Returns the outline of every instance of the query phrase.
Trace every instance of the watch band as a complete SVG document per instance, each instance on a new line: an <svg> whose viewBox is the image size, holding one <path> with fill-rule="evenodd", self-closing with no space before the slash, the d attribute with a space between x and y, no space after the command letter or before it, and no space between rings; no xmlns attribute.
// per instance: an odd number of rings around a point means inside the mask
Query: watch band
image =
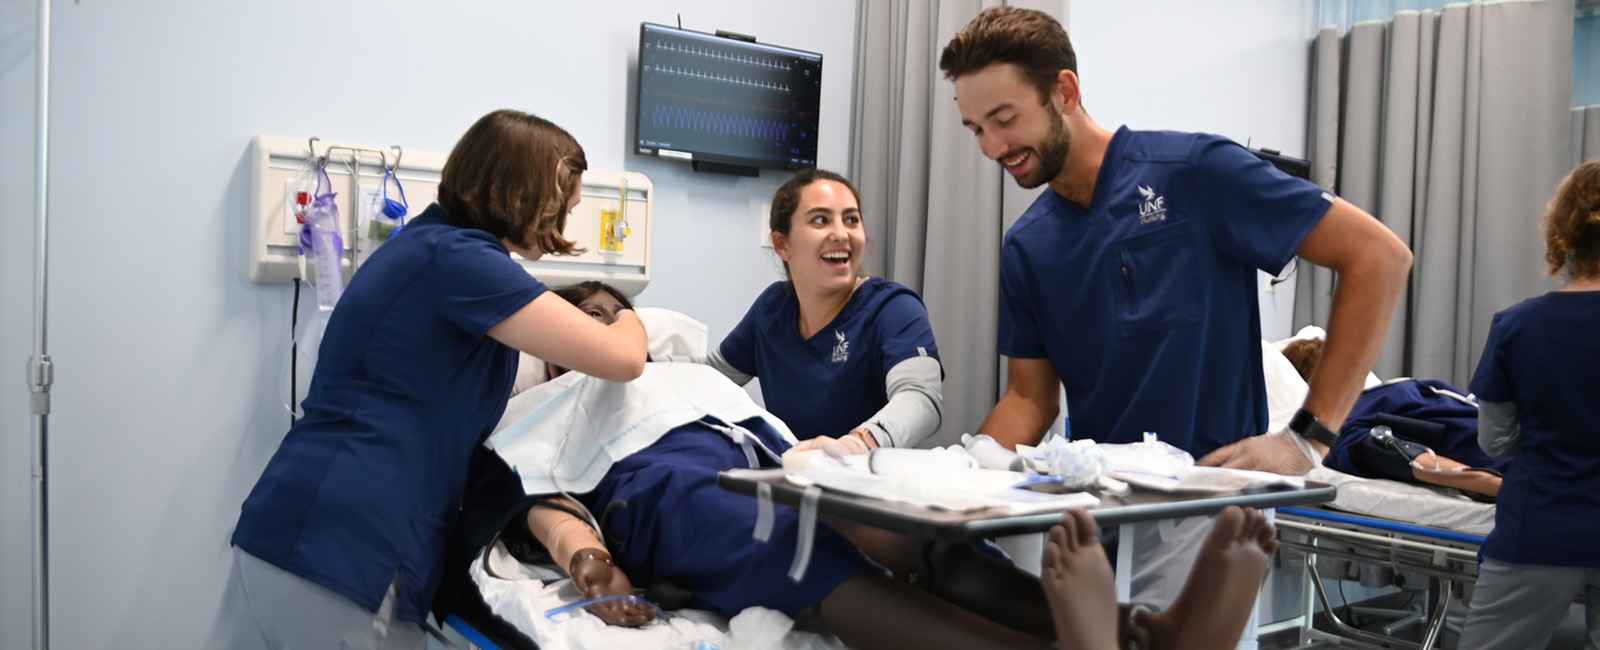
<svg viewBox="0 0 1600 650"><path fill-rule="evenodd" d="M1316 416L1303 407L1297 411L1288 424L1289 430L1308 440L1319 442L1331 448L1339 440L1339 434L1322 425Z"/></svg>

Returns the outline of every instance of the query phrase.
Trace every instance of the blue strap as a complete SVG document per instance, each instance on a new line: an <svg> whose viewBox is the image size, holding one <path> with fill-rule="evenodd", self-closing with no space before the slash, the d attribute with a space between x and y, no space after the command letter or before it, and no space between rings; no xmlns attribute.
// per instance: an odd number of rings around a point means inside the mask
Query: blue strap
<svg viewBox="0 0 1600 650"><path fill-rule="evenodd" d="M408 212L409 204L406 198L403 186L398 179L395 168L389 166L382 181L382 196L386 214L391 218L398 219L403 228L405 222L405 217ZM398 203L389 200L387 191L391 180L401 196Z"/></svg>
<svg viewBox="0 0 1600 650"><path fill-rule="evenodd" d="M613 594L583 600L551 609L545 612L545 617L552 621L556 621L566 614L596 604L615 601L623 601L645 605L655 610L658 620L666 614L660 606L641 596L622 594Z"/></svg>
<svg viewBox="0 0 1600 650"><path fill-rule="evenodd" d="M1466 544L1481 545L1486 538L1481 536L1401 523L1390 520L1353 515L1335 513L1323 510L1317 510L1289 507L1277 509L1280 513L1294 515L1324 521L1362 526L1375 529L1409 534Z"/></svg>
<svg viewBox="0 0 1600 650"><path fill-rule="evenodd" d="M449 614L445 620L445 624L458 632L471 644L483 650L502 650L498 645L494 643L456 614Z"/></svg>

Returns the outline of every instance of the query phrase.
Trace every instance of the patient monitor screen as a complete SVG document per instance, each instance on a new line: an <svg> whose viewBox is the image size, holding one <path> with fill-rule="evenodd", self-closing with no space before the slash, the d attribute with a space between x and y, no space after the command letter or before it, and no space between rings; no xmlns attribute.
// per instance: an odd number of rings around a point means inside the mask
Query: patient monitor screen
<svg viewBox="0 0 1600 650"><path fill-rule="evenodd" d="M810 168L816 165L818 117L822 58L820 54L644 23L641 28L636 135L636 153L783 169Z"/></svg>

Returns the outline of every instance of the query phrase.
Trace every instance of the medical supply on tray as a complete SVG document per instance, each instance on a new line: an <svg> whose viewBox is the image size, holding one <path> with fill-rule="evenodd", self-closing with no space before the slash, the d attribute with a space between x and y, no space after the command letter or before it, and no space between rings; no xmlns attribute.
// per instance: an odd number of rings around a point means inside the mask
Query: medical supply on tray
<svg viewBox="0 0 1600 650"><path fill-rule="evenodd" d="M1014 451L1004 447L987 434L962 434L961 439L964 448L969 455L974 458L980 467L1019 472L1031 471L1031 467L1027 460Z"/></svg>
<svg viewBox="0 0 1600 650"><path fill-rule="evenodd" d="M978 463L961 448L953 447L926 449L880 447L869 452L867 465L872 474L888 477L922 478L956 470L964 470L977 467Z"/></svg>
<svg viewBox="0 0 1600 650"><path fill-rule="evenodd" d="M1067 492L1049 487L1037 490L1025 485L1030 474L983 468L959 445L935 449L879 448L864 456L849 456L842 461L823 455L811 456L802 467L790 453L785 456L786 480L800 486L818 486L830 491L954 512L991 511L1013 514L1060 511L1073 506L1086 507L1097 504L1099 498L1077 490Z"/></svg>

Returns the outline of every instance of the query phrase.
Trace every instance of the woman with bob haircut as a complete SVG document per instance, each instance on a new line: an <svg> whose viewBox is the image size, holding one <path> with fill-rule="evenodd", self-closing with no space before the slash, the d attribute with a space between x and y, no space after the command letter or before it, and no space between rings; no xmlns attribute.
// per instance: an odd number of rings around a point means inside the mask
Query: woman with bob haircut
<svg viewBox="0 0 1600 650"><path fill-rule="evenodd" d="M353 278L328 322L309 391L302 403L305 415L289 430L245 502L232 539L245 598L270 648L425 648L426 635L421 625L440 581L445 546L464 496L469 459L489 434L506 407L520 351L611 381L629 381L643 373L647 347L642 325L632 311L622 311L611 325L601 324L549 290L509 257L512 251L530 260L579 252L560 232L577 201L587 159L573 136L544 119L514 110L499 110L479 119L453 148L442 171L437 201L373 254Z"/></svg>
<svg viewBox="0 0 1600 650"><path fill-rule="evenodd" d="M1600 558L1595 541L1600 535L1600 362L1600 226L1600 159L1578 166L1559 186L1544 217L1547 274L1568 281L1563 288L1529 299L1496 314L1470 388L1480 401L1478 443L1490 455L1517 455L1499 490L1495 527L1482 545L1479 577L1459 647L1469 650L1545 646L1569 605L1582 596L1586 604L1587 648L1600 647Z"/></svg>

